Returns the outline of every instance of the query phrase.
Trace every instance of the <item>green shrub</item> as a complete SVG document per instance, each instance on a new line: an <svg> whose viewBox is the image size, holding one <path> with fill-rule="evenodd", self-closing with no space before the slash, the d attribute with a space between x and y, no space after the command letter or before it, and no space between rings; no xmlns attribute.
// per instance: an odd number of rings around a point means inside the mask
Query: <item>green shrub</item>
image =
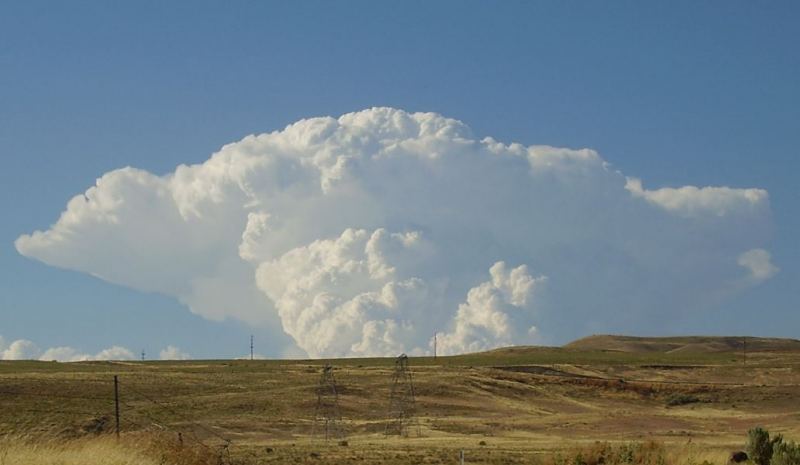
<svg viewBox="0 0 800 465"><path fill-rule="evenodd" d="M785 442L782 441L774 445L771 463L773 465L800 465L800 446L793 441Z"/></svg>
<svg viewBox="0 0 800 465"><path fill-rule="evenodd" d="M695 396L680 393L678 394L674 394L668 397L666 404L668 406L678 406L683 405L700 402L700 399Z"/></svg>
<svg viewBox="0 0 800 465"><path fill-rule="evenodd" d="M590 445L585 445L577 449L566 452L566 456L558 452L544 465L665 465L666 461L664 445L660 443L650 441L642 443L635 442L615 445L604 442L596 442Z"/></svg>
<svg viewBox="0 0 800 465"><path fill-rule="evenodd" d="M778 435L771 439L767 430L760 427L756 427L748 431L748 436L747 451L749 459L757 465L770 465L772 459L775 446L782 444L782 436Z"/></svg>

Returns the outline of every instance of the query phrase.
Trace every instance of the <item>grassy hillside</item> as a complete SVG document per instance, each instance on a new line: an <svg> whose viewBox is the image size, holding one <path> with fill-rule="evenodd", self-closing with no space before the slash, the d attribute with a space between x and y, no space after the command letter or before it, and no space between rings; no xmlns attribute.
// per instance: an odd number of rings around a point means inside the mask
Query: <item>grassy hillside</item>
<svg viewBox="0 0 800 465"><path fill-rule="evenodd" d="M703 450L723 456L731 449L741 447L747 430L759 424L789 437L800 438L800 351L753 351L744 366L740 351L674 350L697 342L695 338L672 340L661 350L626 351L602 349L517 347L455 357L410 359L416 398L416 416L421 437L385 437L394 359L364 359L276 361L91 362L79 363L31 362L0 362L0 434L76 440L101 436L114 429L113 376L118 374L123 437L147 433L162 435L205 450L225 452L244 463L350 463L361 460L371 463L409 463L409 453L427 463L452 463L461 448L482 463L526 463L555 449L572 448L596 441L657 441L664 444L703 444ZM323 364L333 364L347 446L313 437L317 387Z"/></svg>
<svg viewBox="0 0 800 465"><path fill-rule="evenodd" d="M673 354L684 352L696 354L705 353L729 353L742 352L745 348L751 352L789 352L800 351L800 340L783 338L743 337L692 336L670 337L641 337L610 335L593 335L569 343L564 348L585 351L614 351L632 353L658 353Z"/></svg>

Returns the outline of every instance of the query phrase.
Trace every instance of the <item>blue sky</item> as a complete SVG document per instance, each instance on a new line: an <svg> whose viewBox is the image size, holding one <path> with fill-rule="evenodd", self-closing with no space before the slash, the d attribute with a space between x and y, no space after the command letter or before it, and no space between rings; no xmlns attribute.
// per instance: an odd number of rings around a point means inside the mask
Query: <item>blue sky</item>
<svg viewBox="0 0 800 465"><path fill-rule="evenodd" d="M797 148L800 144L800 28L800 8L796 2L182 2L72 2L7 2L0 6L0 185L0 334L7 340L30 339L42 347L69 345L91 353L115 344L152 353L172 343L198 357L230 357L246 353L252 328L238 321L212 322L190 313L173 298L114 285L77 272L53 268L19 255L13 246L16 237L53 224L71 197L81 193L109 170L131 165L158 174L170 173L179 163L201 163L223 145L253 133L270 132L305 117L341 114L375 106L434 112L466 122L477 137L491 136L499 141L593 149L624 174L642 178L648 187L708 186L757 187L769 191L772 216L770 251L779 274L725 302L720 309L684 317L661 326L667 332L732 332L796 337L800 250L796 243L800 233Z"/></svg>

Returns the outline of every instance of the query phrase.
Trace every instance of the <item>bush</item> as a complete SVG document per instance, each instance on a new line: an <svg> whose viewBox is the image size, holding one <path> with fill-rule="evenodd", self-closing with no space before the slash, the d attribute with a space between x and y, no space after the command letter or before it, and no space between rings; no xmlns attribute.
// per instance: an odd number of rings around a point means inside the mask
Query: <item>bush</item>
<svg viewBox="0 0 800 465"><path fill-rule="evenodd" d="M657 442L630 443L614 445L603 442L596 442L592 445L587 445L571 451L566 451L566 457L557 452L549 462L545 460L544 465L664 465L666 461L664 446Z"/></svg>
<svg viewBox="0 0 800 465"><path fill-rule="evenodd" d="M771 463L773 465L800 465L800 446L793 441L785 442L782 441L774 445L774 448Z"/></svg>
<svg viewBox="0 0 800 465"><path fill-rule="evenodd" d="M756 427L748 431L748 438L747 449L748 457L757 465L770 465L772 459L775 446L782 444L782 436L778 435L771 439L767 430L760 427Z"/></svg>
<svg viewBox="0 0 800 465"><path fill-rule="evenodd" d="M700 399L694 396L686 394L673 394L667 398L666 406L678 406L683 405L700 402Z"/></svg>

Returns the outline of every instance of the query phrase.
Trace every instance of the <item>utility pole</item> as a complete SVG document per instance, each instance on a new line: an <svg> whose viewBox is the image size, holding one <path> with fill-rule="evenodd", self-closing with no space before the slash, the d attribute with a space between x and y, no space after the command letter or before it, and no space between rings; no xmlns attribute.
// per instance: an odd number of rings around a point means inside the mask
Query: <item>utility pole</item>
<svg viewBox="0 0 800 465"><path fill-rule="evenodd" d="M120 418L119 395L119 388L118 375L114 375L114 386L115 408L115 432L117 439L119 439L120 433Z"/></svg>
<svg viewBox="0 0 800 465"><path fill-rule="evenodd" d="M250 359L251 361L254 360L254 337L252 334L250 337Z"/></svg>
<svg viewBox="0 0 800 465"><path fill-rule="evenodd" d="M743 363L746 367L747 357L747 353L746 336L744 336L743 339Z"/></svg>
<svg viewBox="0 0 800 465"><path fill-rule="evenodd" d="M141 361L145 361L145 358L146 354L144 349L142 349L141 354Z"/></svg>

